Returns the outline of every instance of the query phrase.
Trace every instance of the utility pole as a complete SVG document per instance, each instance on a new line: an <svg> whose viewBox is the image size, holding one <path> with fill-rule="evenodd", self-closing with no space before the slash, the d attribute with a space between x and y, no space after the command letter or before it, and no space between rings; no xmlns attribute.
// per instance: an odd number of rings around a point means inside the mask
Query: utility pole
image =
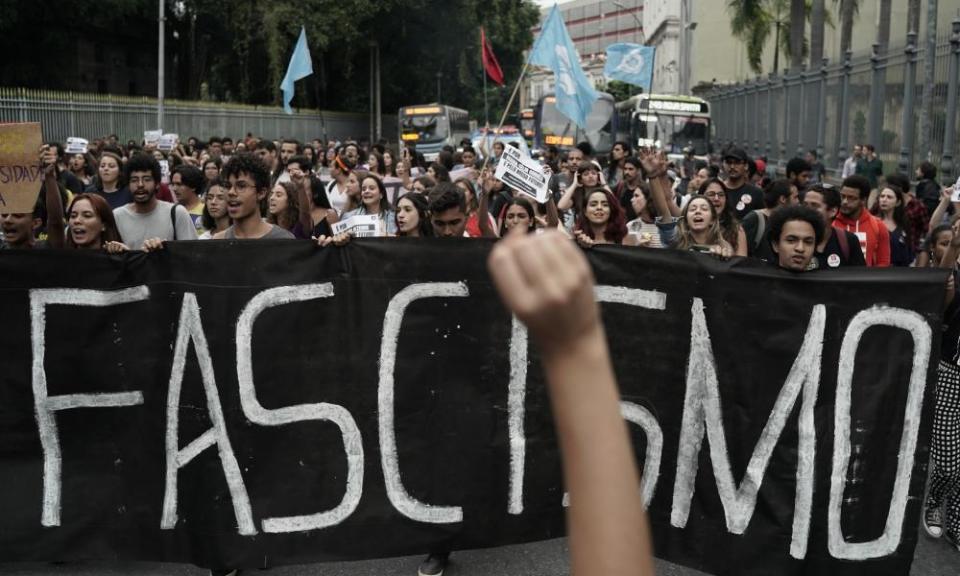
<svg viewBox="0 0 960 576"><path fill-rule="evenodd" d="M164 91L165 69L165 0L159 0L159 19L158 42L158 93L157 116L157 128L161 130L163 126L164 106Z"/></svg>

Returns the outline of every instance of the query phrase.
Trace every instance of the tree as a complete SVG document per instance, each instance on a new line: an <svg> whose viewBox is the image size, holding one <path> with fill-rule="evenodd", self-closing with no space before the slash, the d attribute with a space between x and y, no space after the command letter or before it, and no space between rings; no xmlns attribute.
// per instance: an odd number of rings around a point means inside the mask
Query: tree
<svg viewBox="0 0 960 576"><path fill-rule="evenodd" d="M825 0L813 0L811 14L810 51L810 68L818 67L823 58L824 33L826 13L825 8Z"/></svg>
<svg viewBox="0 0 960 576"><path fill-rule="evenodd" d="M762 73L762 58L768 47L770 36L774 36L774 59L773 72L779 72L779 56L781 49L791 60L791 68L799 67L809 48L804 32L805 23L811 18L814 0L727 0L727 10L731 17L731 32L746 45L748 62L752 70L758 74ZM829 25L833 25L830 15L824 11L823 22Z"/></svg>
<svg viewBox="0 0 960 576"><path fill-rule="evenodd" d="M840 5L841 23L841 38L840 45L842 58L850 50L852 41L852 28L855 20L859 13L859 0L839 0Z"/></svg>

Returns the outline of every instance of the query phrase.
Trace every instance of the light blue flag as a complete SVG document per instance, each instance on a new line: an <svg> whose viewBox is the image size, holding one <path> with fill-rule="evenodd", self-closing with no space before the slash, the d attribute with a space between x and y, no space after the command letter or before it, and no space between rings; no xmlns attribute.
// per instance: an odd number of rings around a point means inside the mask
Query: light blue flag
<svg viewBox="0 0 960 576"><path fill-rule="evenodd" d="M599 95L582 70L579 56L565 26L558 7L554 5L530 53L529 63L551 68L554 73L556 104L557 109L580 127L586 127L586 118Z"/></svg>
<svg viewBox="0 0 960 576"><path fill-rule="evenodd" d="M287 114L292 114L293 112L290 106L295 90L294 86L295 82L313 73L312 62L307 42L305 28L301 27L300 35L288 66L288 69L280 87L283 92L283 101L284 109Z"/></svg>
<svg viewBox="0 0 960 576"><path fill-rule="evenodd" d="M648 93L651 89L655 51L654 47L628 43L617 43L608 46L606 53L607 57L604 74L607 78L620 81L642 87Z"/></svg>

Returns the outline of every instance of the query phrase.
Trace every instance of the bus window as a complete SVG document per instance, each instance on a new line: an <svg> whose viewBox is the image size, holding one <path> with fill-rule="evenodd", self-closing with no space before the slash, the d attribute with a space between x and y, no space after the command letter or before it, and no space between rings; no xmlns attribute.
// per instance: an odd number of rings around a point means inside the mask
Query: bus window
<svg viewBox="0 0 960 576"><path fill-rule="evenodd" d="M401 138L406 141L411 140L419 142L432 142L441 141L447 138L449 134L449 130L446 124L445 119L442 115L428 114L430 115L406 115L401 117Z"/></svg>

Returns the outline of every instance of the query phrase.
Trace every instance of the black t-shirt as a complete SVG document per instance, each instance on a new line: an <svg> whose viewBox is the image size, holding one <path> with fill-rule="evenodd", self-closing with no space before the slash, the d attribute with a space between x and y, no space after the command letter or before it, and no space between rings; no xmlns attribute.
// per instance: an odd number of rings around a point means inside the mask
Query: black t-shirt
<svg viewBox="0 0 960 576"><path fill-rule="evenodd" d="M816 262L818 269L828 269L850 266L866 266L865 259L858 239L854 233L833 228L830 238L824 248L823 252L817 252L812 262ZM838 234L846 234L847 248L846 254L838 239Z"/></svg>
<svg viewBox="0 0 960 576"><path fill-rule="evenodd" d="M736 189L728 189L727 194L727 202L735 212L738 220L742 221L745 215L750 212L764 207L762 191L748 182Z"/></svg>
<svg viewBox="0 0 960 576"><path fill-rule="evenodd" d="M816 252L809 266L808 270L821 269L833 269L843 266L865 266L865 260L858 240L855 234L834 228L829 239L824 247L823 252ZM778 260L770 245L769 230L764 233L763 239L752 256L770 263L777 264ZM846 254L838 239L840 233L846 234L847 244Z"/></svg>

